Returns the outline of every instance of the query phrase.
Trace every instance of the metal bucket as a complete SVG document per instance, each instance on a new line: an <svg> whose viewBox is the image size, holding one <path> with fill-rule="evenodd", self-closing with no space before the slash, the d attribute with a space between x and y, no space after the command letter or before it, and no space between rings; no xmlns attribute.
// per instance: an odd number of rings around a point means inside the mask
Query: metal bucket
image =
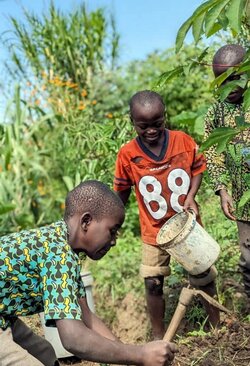
<svg viewBox="0 0 250 366"><path fill-rule="evenodd" d="M175 215L168 220L161 228L158 233L156 240L160 247L164 249L192 275L197 275L203 273L214 264L218 257L220 252L219 244L210 236L196 220L196 217L193 211L189 212L182 212Z"/></svg>

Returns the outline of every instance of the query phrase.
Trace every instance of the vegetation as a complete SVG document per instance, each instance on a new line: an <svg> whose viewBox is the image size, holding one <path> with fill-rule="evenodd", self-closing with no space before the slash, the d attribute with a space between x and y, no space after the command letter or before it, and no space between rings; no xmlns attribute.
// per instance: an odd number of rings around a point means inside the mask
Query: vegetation
<svg viewBox="0 0 250 366"><path fill-rule="evenodd" d="M12 35L9 40L4 37L4 43L9 49L13 62L6 66L16 80L20 76L20 82L11 93L14 97L7 103L6 112L0 127L0 190L1 194L0 211L0 235L14 231L46 224L61 217L64 209L64 199L67 191L81 181L92 178L102 180L111 186L116 154L120 146L134 135L127 113L128 98L137 90L155 87L162 94L166 102L168 113L168 122L172 128L182 128L201 142L203 135L203 116L212 97L209 87L212 77L210 69L201 63L204 55L209 58L213 52L212 47L200 56L205 46L184 46L177 56L172 49L150 55L143 61L132 62L123 67L117 67L116 63L119 52L119 36L116 32L114 20L108 17L102 8L88 14L84 6L67 15L59 12L52 3L48 13L38 17L25 11L24 16L26 22L22 24L12 17ZM98 293L98 312L112 319L112 314L105 300L111 293L113 301L121 298L130 290L141 296L143 292L143 284L138 275L138 264L140 260L140 244L137 207L133 198L127 211L127 217L117 246L99 263L87 261L86 268L90 269L95 279ZM219 280L221 300L224 304L231 295L223 291L223 278L230 276L239 279L236 262L239 254L236 244L236 229L234 224L223 217L217 199L211 191L206 176L199 199L205 227L221 245L222 252L218 265L220 272ZM169 286L174 286L184 278L183 271L174 263L172 275L169 279ZM173 80L174 70L180 64L182 69L181 78ZM216 3L209 0L207 5ZM189 60L195 60L191 66ZM199 67L191 68L198 63Z"/></svg>

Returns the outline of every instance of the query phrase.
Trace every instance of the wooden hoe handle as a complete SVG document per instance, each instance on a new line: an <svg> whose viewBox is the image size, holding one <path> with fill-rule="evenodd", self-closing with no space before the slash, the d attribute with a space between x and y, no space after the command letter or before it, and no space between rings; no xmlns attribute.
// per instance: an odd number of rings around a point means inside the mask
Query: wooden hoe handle
<svg viewBox="0 0 250 366"><path fill-rule="evenodd" d="M164 336L163 340L166 341L171 341L175 334L179 326L181 321L185 315L187 306L191 301L194 294L192 289L184 288L181 291L178 304L174 314L172 318L168 328Z"/></svg>

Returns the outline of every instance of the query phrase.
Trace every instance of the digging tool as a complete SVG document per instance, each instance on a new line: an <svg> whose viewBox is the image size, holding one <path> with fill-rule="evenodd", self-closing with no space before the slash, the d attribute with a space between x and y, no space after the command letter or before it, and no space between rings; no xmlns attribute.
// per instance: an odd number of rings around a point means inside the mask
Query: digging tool
<svg viewBox="0 0 250 366"><path fill-rule="evenodd" d="M188 306L194 296L200 295L201 296L208 302L215 307L216 307L220 310L226 313L230 313L230 311L202 290L198 290L187 287L183 287L181 291L178 304L174 314L172 318L168 328L164 336L163 340L167 341L171 341L175 334L179 326L181 321L185 315L187 306Z"/></svg>

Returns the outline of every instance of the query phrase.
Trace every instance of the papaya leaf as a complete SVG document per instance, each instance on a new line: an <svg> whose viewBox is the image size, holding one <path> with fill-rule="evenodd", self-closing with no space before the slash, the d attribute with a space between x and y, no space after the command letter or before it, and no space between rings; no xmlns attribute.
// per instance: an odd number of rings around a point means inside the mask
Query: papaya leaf
<svg viewBox="0 0 250 366"><path fill-rule="evenodd" d="M243 207L244 205L250 201L250 190L249 190L245 192L244 192L243 196L241 198L238 207L239 205L239 208Z"/></svg>
<svg viewBox="0 0 250 366"><path fill-rule="evenodd" d="M244 92L243 96L244 98L243 103L243 107L245 111L249 109L250 107L250 88L249 88Z"/></svg>
<svg viewBox="0 0 250 366"><path fill-rule="evenodd" d="M220 128L216 128L210 135L207 140L203 142L200 148L201 153L202 152L206 150L210 147L214 145L220 145L224 143L222 142L226 139L232 138L239 133L239 130L234 128L228 127L218 127Z"/></svg>
<svg viewBox="0 0 250 366"><path fill-rule="evenodd" d="M205 33L207 37L208 35L208 34L216 22L219 17L221 12L225 9L226 5L232 0L218 0L216 4L217 5L212 6L206 15L205 24Z"/></svg>
<svg viewBox="0 0 250 366"><path fill-rule="evenodd" d="M13 204L3 205L0 204L0 215L2 215L11 211L15 209L17 207Z"/></svg>
<svg viewBox="0 0 250 366"><path fill-rule="evenodd" d="M245 7L246 3L246 0L231 0L230 4L228 6L226 13L226 15L229 21L229 25L232 30L237 34L239 33L241 29L242 17L243 11Z"/></svg>

